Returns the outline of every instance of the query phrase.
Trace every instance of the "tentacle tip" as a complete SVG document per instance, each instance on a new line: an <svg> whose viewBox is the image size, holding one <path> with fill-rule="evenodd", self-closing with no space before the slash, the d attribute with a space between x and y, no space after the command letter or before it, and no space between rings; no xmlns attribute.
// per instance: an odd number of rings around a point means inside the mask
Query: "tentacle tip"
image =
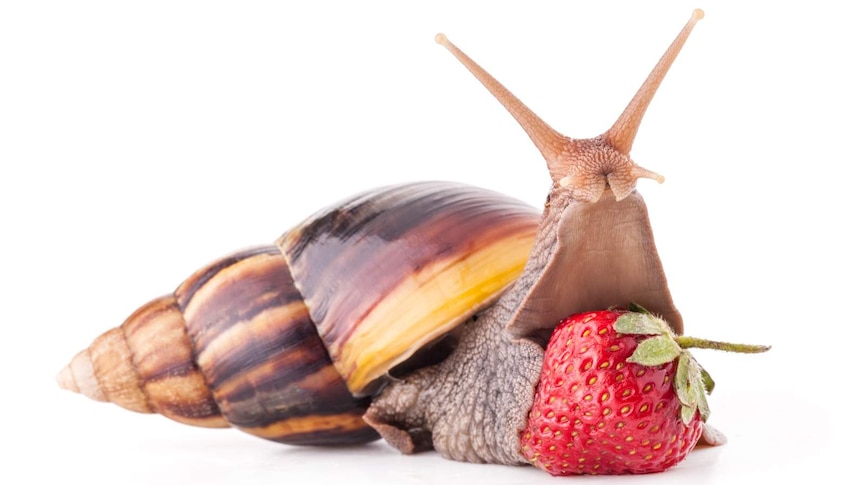
<svg viewBox="0 0 862 485"><path fill-rule="evenodd" d="M635 179L642 178L646 178L651 179L659 183L659 184L663 184L665 180L664 176L652 171L639 166L635 166L632 170L632 175Z"/></svg>
<svg viewBox="0 0 862 485"><path fill-rule="evenodd" d="M698 8L693 11L691 19L692 18L693 21L698 21L704 18L705 14L703 10L699 8Z"/></svg>
<svg viewBox="0 0 862 485"><path fill-rule="evenodd" d="M441 33L437 33L435 37L435 42L441 45L445 46L449 44L449 41L445 34Z"/></svg>

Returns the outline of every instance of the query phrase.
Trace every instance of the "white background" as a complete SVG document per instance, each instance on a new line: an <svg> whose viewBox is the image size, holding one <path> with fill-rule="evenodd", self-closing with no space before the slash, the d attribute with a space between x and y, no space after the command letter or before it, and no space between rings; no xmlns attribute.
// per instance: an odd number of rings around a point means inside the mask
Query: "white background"
<svg viewBox="0 0 862 485"><path fill-rule="evenodd" d="M765 483L795 478L847 482L838 472L852 469L860 433L857 368L860 317L859 194L860 37L856 8L827 1L794 6L784 2L521 2L319 2L304 8L281 2L157 1L141 2L49 1L3 2L0 11L0 279L2 286L2 460L0 483L33 482L46 478L92 483L501 483L562 483L535 469L452 463L432 453L404 458L381 443L353 449L309 449L276 445L234 431L187 428L160 417L137 415L57 389L53 377L72 355L150 298L170 291L197 268L234 249L269 242L313 210L360 190L383 184L426 179L455 180L488 187L540 205L549 182L539 155L514 121L432 37L442 30L558 130L576 138L595 136L609 127L696 6L706 11L647 114L632 154L637 162L668 177L664 185L641 181L670 285L691 335L775 345L771 353L755 356L697 353L719 384L712 397L713 423L731 438L723 448L698 450L676 469L658 476L603 479L602 483Z"/></svg>

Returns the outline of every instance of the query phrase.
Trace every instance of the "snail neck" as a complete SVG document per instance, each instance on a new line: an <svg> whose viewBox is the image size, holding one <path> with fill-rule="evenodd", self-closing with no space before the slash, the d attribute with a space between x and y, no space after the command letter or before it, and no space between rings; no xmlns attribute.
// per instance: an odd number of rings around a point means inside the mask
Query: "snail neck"
<svg viewBox="0 0 862 485"><path fill-rule="evenodd" d="M503 334L517 338L531 337L544 347L548 336L541 332L530 333L522 331L513 331L513 329L528 328L536 328L524 320L526 316L524 310L529 304L530 296L536 296L537 286L558 251L559 245L558 235L565 207L574 202L569 198L561 195L552 190L540 221L535 242L522 272L509 289L481 318L489 321L485 324Z"/></svg>

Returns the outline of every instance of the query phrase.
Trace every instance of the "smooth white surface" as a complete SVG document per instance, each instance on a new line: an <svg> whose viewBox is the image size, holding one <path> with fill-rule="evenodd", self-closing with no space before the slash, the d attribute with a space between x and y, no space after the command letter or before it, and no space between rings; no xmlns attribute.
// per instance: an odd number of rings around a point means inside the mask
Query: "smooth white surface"
<svg viewBox="0 0 862 485"><path fill-rule="evenodd" d="M90 483L562 483L534 469L452 463L432 454L404 458L382 444L344 450L293 448L261 441L234 431L186 428L157 416L136 415L56 389L53 376L71 356L142 303L173 288L200 266L237 248L269 242L317 208L370 186L422 179L450 179L489 187L541 205L548 183L540 156L503 109L432 37L442 30L558 130L574 137L596 136L613 122L695 6L707 11L646 115L632 154L637 162L668 177L664 185L641 181L672 290L692 335L775 345L769 355L749 356L697 353L719 384L711 400L714 422L731 440L723 448L698 450L676 469L658 476L601 478L602 483L772 483L792 479L853 483L838 473L853 470L859 432L858 381L860 238L859 166L859 28L855 4L787 5L783 2L650 2L575 2L485 3L462 7L459 2L321 2L302 8L282 2L4 2L0 8L0 194L3 324L0 406L4 447L0 483L59 481Z"/></svg>

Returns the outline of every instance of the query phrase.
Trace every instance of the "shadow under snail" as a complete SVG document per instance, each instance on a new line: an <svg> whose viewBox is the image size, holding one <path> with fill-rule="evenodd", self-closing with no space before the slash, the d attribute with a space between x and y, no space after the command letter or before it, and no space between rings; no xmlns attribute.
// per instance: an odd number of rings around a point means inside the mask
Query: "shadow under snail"
<svg viewBox="0 0 862 485"><path fill-rule="evenodd" d="M697 9L613 126L603 134L590 139L570 139L552 129L442 34L435 38L475 75L518 121L544 157L553 182L541 215L528 205L487 190L451 183L417 183L368 191L319 212L280 237L274 244L241 251L217 260L188 278L171 294L152 300L73 358L57 377L61 387L138 412L161 414L182 423L208 427L234 427L260 437L284 443L319 445L363 443L382 437L404 453L433 448L449 460L523 465L519 439L541 370L544 345L553 326L572 313L638 302L682 332L682 319L672 301L654 241L644 200L634 188L639 177L663 181L662 177L635 164L628 155L645 110L702 12Z"/></svg>

